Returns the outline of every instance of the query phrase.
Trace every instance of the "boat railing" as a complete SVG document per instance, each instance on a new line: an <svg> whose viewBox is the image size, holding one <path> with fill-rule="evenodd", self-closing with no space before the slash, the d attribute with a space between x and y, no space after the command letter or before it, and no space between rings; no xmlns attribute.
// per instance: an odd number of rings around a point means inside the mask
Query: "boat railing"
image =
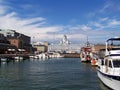
<svg viewBox="0 0 120 90"><path fill-rule="evenodd" d="M120 46L118 49L118 47L116 48L111 48L111 50L120 50Z"/></svg>

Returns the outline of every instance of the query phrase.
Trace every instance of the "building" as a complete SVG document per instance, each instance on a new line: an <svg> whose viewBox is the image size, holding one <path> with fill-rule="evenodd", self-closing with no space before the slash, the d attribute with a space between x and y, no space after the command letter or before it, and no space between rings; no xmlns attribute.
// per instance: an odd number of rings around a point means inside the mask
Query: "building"
<svg viewBox="0 0 120 90"><path fill-rule="evenodd" d="M79 44L71 43L67 36L68 35L63 35L62 39L61 37L60 43L56 44L55 43L51 43L49 46L48 51L57 51L63 53L80 53L80 52L81 45Z"/></svg>
<svg viewBox="0 0 120 90"><path fill-rule="evenodd" d="M12 53L13 54L17 52L17 47L15 45L11 45L9 41L8 41L6 37L5 38L3 34L0 34L0 54L8 54Z"/></svg>
<svg viewBox="0 0 120 90"><path fill-rule="evenodd" d="M94 53L98 53L101 49L105 49L105 45L94 45L92 48L92 52Z"/></svg>
<svg viewBox="0 0 120 90"><path fill-rule="evenodd" d="M61 45L69 45L70 43L66 35L65 34L60 42Z"/></svg>
<svg viewBox="0 0 120 90"><path fill-rule="evenodd" d="M33 49L32 50L31 39L30 37L23 34L19 33L14 30L4 29L0 29L0 33L4 35L10 43L10 44L15 45L18 49L19 50L23 50L23 48L26 53L31 53Z"/></svg>
<svg viewBox="0 0 120 90"><path fill-rule="evenodd" d="M33 44L33 47L37 49L36 52L37 53L47 52L48 51L48 47L49 43L47 42L37 42Z"/></svg>

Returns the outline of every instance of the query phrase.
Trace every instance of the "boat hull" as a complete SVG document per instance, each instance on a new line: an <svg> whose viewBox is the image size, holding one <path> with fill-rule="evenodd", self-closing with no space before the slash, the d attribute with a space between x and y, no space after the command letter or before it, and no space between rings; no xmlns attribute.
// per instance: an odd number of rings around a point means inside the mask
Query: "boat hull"
<svg viewBox="0 0 120 90"><path fill-rule="evenodd" d="M120 90L120 76L116 77L118 76L113 77L115 76L105 74L98 70L97 69L97 73L100 80L108 87L115 90Z"/></svg>

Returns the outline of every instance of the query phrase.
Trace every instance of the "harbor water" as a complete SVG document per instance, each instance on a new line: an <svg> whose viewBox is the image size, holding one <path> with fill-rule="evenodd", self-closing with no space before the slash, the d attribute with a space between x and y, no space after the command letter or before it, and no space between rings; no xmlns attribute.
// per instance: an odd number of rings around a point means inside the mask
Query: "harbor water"
<svg viewBox="0 0 120 90"><path fill-rule="evenodd" d="M25 61L2 63L0 65L0 90L110 90L105 86L104 86L98 78L97 76L96 67L93 67L89 64L91 63L81 63L79 58L56 58L58 59L53 58L55 59L41 60L23 60Z"/></svg>

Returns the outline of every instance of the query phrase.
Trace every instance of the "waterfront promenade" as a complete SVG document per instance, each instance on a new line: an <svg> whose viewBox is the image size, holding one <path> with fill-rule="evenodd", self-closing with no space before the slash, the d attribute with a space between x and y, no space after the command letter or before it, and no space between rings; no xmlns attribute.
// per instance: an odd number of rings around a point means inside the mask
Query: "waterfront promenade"
<svg viewBox="0 0 120 90"><path fill-rule="evenodd" d="M21 57L24 59L29 59L29 56L34 54L0 54L0 60L1 62L3 58L7 60L7 61L14 60L15 60L15 57L18 57L18 60L20 56Z"/></svg>

